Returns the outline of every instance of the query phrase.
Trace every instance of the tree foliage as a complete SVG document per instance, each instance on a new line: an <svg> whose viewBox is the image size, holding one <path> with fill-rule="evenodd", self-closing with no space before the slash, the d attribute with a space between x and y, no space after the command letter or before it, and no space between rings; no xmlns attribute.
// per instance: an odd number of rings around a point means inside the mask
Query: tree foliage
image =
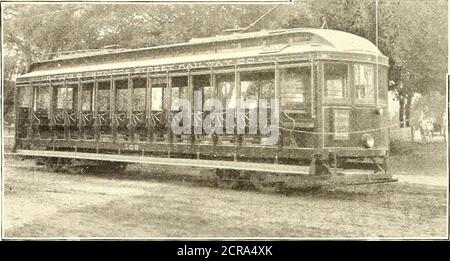
<svg viewBox="0 0 450 261"><path fill-rule="evenodd" d="M390 58L389 83L390 89L400 102L400 120L408 123L413 99L416 94L426 95L434 91L445 94L447 63L447 48L448 44L447 23L448 16L447 11L447 1L442 0L430 1L400 1L378 0L378 23L376 24L375 15L376 1L339 0L337 1L325 0L314 1L311 9L319 16L327 16L329 28L347 31L366 38L376 43L376 25L378 25L378 45L381 51Z"/></svg>
<svg viewBox="0 0 450 261"><path fill-rule="evenodd" d="M192 38L212 36L223 33L223 30L236 27L246 27L273 6L267 5L185 5L149 4L145 5L77 4L7 4L4 9L4 50L6 75L10 80L14 74L24 72L31 62L37 60L45 53L53 53L72 50L98 49L110 45L117 45L123 48L138 48L186 41ZM385 0L378 0L378 23L376 23L375 0L300 0L288 5L281 5L250 30L302 27L311 27L320 28L323 22L321 18L326 17L328 28L346 31L376 42L376 25L378 25L378 45L381 51L390 58L390 68L389 73L390 89L403 104L410 109L412 98L417 93L424 95L437 91L444 95L447 67L447 1L443 0L428 1L418 0L405 1Z"/></svg>
<svg viewBox="0 0 450 261"><path fill-rule="evenodd" d="M22 67L27 66L44 54L75 50L98 49L106 46L115 45L125 48L136 48L187 41L192 38L212 36L235 26L242 27L249 24L266 10L265 6L256 6L252 9L248 6L218 5L95 5L21 5L8 5L5 11L5 37L6 49L15 50L18 55L22 57Z"/></svg>

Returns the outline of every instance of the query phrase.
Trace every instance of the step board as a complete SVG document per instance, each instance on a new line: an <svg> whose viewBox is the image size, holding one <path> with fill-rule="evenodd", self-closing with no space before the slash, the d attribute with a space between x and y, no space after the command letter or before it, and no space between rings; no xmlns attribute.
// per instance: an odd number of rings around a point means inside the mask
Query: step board
<svg viewBox="0 0 450 261"><path fill-rule="evenodd" d="M148 156L102 154L77 152L57 151L22 150L21 150L18 150L14 153L5 153L5 155L30 156L37 157L54 157L78 159L120 162L143 164L170 165L175 166L181 166L207 168L240 170L276 173L309 175L309 166L302 166L279 164L259 163L232 161L212 160L192 159L170 158L164 158Z"/></svg>

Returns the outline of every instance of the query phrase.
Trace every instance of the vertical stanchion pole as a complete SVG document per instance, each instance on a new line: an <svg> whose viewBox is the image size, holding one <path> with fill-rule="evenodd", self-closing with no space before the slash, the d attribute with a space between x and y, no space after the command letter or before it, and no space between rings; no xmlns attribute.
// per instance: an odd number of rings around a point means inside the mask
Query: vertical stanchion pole
<svg viewBox="0 0 450 261"><path fill-rule="evenodd" d="M77 122L78 132L78 139L81 140L82 138L82 116L83 118L82 109L82 99L83 91L82 84L80 78L78 78L78 84L77 107L77 118L78 118Z"/></svg>
<svg viewBox="0 0 450 261"><path fill-rule="evenodd" d="M275 63L275 73L274 77L275 85L275 99L278 100L278 103L280 107L278 114L279 120L279 124L282 124L281 120L281 116L280 114L282 110L281 99L281 94L280 77L280 71L278 63ZM283 130L281 129L279 129L278 147L279 148L281 148L283 145Z"/></svg>
<svg viewBox="0 0 450 261"><path fill-rule="evenodd" d="M112 74L111 73L110 80L110 115L111 125L110 123L111 131L111 139L114 144L117 140L117 124L116 105L116 87L114 78Z"/></svg>
<svg viewBox="0 0 450 261"><path fill-rule="evenodd" d="M130 73L129 75L128 73L128 95L129 93L128 100L129 104L128 105L128 122L129 140L130 142L134 142L135 138L135 128L133 111L134 109L134 91L133 80Z"/></svg>
<svg viewBox="0 0 450 261"><path fill-rule="evenodd" d="M31 143L34 138L34 126L35 108L35 88L36 88L31 82L30 85L30 90L29 105L30 103L29 110L29 134L28 136L31 141Z"/></svg>
<svg viewBox="0 0 450 261"><path fill-rule="evenodd" d="M100 122L99 124L98 113L98 82L96 78L94 76L94 88L93 93L94 107L94 111L93 115L94 119L94 136L96 141L99 142L100 137L99 128Z"/></svg>
<svg viewBox="0 0 450 261"><path fill-rule="evenodd" d="M190 132L190 144L193 145L195 144L194 123L194 116L195 118L194 109L194 92L193 75L192 77L191 72L188 68L188 94L187 96L190 103L190 127L191 125Z"/></svg>
<svg viewBox="0 0 450 261"><path fill-rule="evenodd" d="M146 116L147 118L147 134L149 142L153 142L153 121L152 102L152 79L150 75L151 74L147 72L146 79L147 77L147 86L146 90L147 90L146 94L147 100L146 104L147 112Z"/></svg>
<svg viewBox="0 0 450 261"><path fill-rule="evenodd" d="M48 118L49 122L49 129L51 140L55 139L54 138L54 99L55 101L54 93L54 89L50 79L48 84L49 92L49 114Z"/></svg>
<svg viewBox="0 0 450 261"><path fill-rule="evenodd" d="M238 68L236 64L235 69L235 82L236 94L234 99L235 101L235 107L236 127L236 131L238 131L240 124L238 123L242 120L241 119L242 116L240 112L241 104L240 100L241 96L240 74L238 71ZM243 137L241 134L236 133L235 137L236 137L235 141L235 145L240 146L242 145L242 141Z"/></svg>
<svg viewBox="0 0 450 261"><path fill-rule="evenodd" d="M167 93L166 97L167 101L166 112L167 110L167 115L166 120L167 118L166 124L167 128L167 132L168 138L167 136L167 141L171 146L173 142L171 123L172 123L172 117L173 117L171 109L172 105L172 89L171 78L169 74L169 72L167 69L166 77Z"/></svg>
<svg viewBox="0 0 450 261"><path fill-rule="evenodd" d="M67 140L68 138L68 123L69 125L68 112L67 105L68 99L67 101L68 91L67 80L65 76L64 78L64 96L63 111L64 119L63 123L64 125L63 129L64 133L64 140ZM73 106L73 103L72 104Z"/></svg>

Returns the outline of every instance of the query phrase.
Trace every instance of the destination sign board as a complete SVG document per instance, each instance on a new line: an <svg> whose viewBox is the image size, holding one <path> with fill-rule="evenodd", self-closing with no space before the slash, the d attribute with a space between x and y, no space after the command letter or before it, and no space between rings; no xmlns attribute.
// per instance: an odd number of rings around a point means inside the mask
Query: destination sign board
<svg viewBox="0 0 450 261"><path fill-rule="evenodd" d="M200 61L160 64L154 65L134 65L129 63L125 66L120 66L120 63L112 64L101 64L95 65L96 68L88 69L89 65L83 67L63 68L59 70L43 72L42 75L32 74L27 76L26 74L17 78L17 83L39 81L61 81L65 79L91 78L98 77L107 77L120 75L154 73L164 73L174 71L178 71L200 69L215 69L225 67L247 65L270 64L286 62L294 62L309 61L315 59L334 59L363 62L375 62L375 58L372 56L352 54L346 54L330 52L307 52L309 53L281 55L267 55L222 59L215 59ZM380 64L387 65L387 60ZM149 59L149 63L153 62Z"/></svg>
<svg viewBox="0 0 450 261"><path fill-rule="evenodd" d="M17 82L26 81L41 81L58 80L78 78L89 77L105 77L113 75L122 75L133 74L166 72L182 70L186 70L223 67L241 65L264 63L273 63L279 61L281 57L273 56L259 56L257 57L251 57L227 59L202 61L179 63L154 65L123 68L118 67L113 69L101 69L102 65L99 65L99 70L82 71L78 72L62 73L26 77L26 75L18 78Z"/></svg>
<svg viewBox="0 0 450 261"><path fill-rule="evenodd" d="M349 137L349 133L348 135L349 130L350 112L348 109L334 109L334 139L337 140L347 140Z"/></svg>

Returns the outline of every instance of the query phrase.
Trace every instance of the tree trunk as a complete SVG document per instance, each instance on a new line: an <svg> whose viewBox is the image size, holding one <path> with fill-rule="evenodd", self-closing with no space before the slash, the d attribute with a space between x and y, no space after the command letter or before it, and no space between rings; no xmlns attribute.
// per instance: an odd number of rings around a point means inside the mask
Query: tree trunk
<svg viewBox="0 0 450 261"><path fill-rule="evenodd" d="M20 73L28 73L33 60L32 61L32 56L31 52L24 52L24 66L26 66L22 69L25 70Z"/></svg>
<svg viewBox="0 0 450 261"><path fill-rule="evenodd" d="M410 127L410 120L412 101L413 95L408 95L406 99L405 117L405 125L406 127Z"/></svg>
<svg viewBox="0 0 450 261"><path fill-rule="evenodd" d="M7 79L8 81L12 81L13 76L15 73L15 69L18 62L18 59L15 59L15 61L12 67L7 75L8 75Z"/></svg>
<svg viewBox="0 0 450 261"><path fill-rule="evenodd" d="M404 99L403 97L399 97L399 116L400 128L403 128L404 126L404 110L405 106Z"/></svg>

